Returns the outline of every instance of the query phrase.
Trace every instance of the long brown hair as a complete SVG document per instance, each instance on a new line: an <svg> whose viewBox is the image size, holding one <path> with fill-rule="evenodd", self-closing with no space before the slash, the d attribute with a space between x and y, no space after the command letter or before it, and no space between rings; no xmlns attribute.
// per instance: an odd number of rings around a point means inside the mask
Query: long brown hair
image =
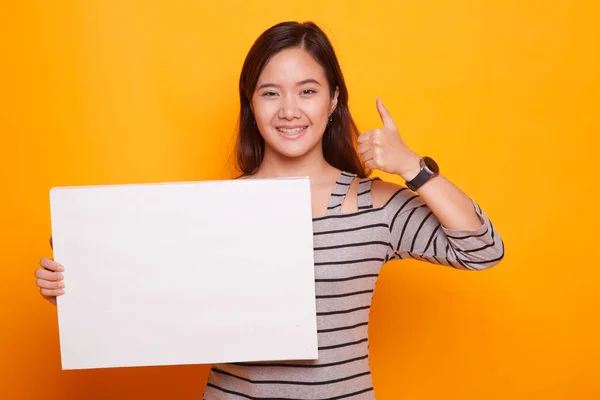
<svg viewBox="0 0 600 400"><path fill-rule="evenodd" d="M236 145L237 165L243 175L250 175L256 172L263 160L265 143L256 125L251 107L251 100L261 72L270 59L279 52L288 48L304 48L324 69L330 92L330 97L334 95L336 87L339 91L337 104L323 137L322 147L325 160L333 166L343 171L356 174L360 177L367 177L367 172L356 150L356 139L359 133L348 106L348 93L344 78L332 45L323 31L314 23L283 22L273 26L261 34L251 48L244 62L239 82L240 110L238 132Z"/></svg>

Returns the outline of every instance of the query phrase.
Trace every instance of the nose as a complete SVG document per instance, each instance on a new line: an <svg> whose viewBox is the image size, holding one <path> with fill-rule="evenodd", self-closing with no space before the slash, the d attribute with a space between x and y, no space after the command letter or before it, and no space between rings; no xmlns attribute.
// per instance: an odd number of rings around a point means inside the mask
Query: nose
<svg viewBox="0 0 600 400"><path fill-rule="evenodd" d="M294 96L290 95L291 96L286 96L282 98L282 102L281 107L279 111L279 118L284 119L291 120L295 118L300 118L301 114Z"/></svg>

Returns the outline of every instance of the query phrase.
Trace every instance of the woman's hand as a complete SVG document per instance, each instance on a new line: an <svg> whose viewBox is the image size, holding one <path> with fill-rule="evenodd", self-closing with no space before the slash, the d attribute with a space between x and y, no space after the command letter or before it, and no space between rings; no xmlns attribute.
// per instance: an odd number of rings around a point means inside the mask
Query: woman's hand
<svg viewBox="0 0 600 400"><path fill-rule="evenodd" d="M36 285L40 288L40 292L43 297L56 306L56 297L64 294L64 283L62 282L64 277L62 273L64 271L64 267L60 263L56 262L49 258L42 258L39 264L41 268L36 269L35 273L36 279ZM52 247L52 238L50 238L50 244Z"/></svg>
<svg viewBox="0 0 600 400"><path fill-rule="evenodd" d="M377 169L384 172L400 175L406 180L411 180L420 172L420 156L408 148L400 136L396 125L388 110L384 107L380 98L378 98L376 103L378 112L383 123L383 128L376 129L368 131L360 135L358 139L358 151L366 167L370 169Z"/></svg>

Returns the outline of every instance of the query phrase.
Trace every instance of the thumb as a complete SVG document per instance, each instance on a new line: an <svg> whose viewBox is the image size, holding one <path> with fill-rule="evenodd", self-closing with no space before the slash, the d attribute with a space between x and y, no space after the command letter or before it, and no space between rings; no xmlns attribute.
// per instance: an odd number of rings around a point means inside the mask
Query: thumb
<svg viewBox="0 0 600 400"><path fill-rule="evenodd" d="M383 104L381 98L378 98L376 103L378 112L385 128L394 129L392 130L397 130L396 124L395 123L392 117L388 111Z"/></svg>

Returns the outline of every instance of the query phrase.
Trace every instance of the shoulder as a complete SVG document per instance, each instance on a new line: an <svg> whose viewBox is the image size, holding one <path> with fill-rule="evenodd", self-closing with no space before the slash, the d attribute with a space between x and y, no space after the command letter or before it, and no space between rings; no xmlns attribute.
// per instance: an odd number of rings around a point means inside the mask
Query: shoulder
<svg viewBox="0 0 600 400"><path fill-rule="evenodd" d="M394 183L384 181L379 179L374 179L372 186L372 197L374 202L374 206L381 206L385 204L391 198L397 193L402 190L406 189L405 187Z"/></svg>
<svg viewBox="0 0 600 400"><path fill-rule="evenodd" d="M383 206L387 204L392 200L401 196L405 195L409 195L410 191L406 187L393 183L375 179L373 182L371 192L373 207L377 208Z"/></svg>

